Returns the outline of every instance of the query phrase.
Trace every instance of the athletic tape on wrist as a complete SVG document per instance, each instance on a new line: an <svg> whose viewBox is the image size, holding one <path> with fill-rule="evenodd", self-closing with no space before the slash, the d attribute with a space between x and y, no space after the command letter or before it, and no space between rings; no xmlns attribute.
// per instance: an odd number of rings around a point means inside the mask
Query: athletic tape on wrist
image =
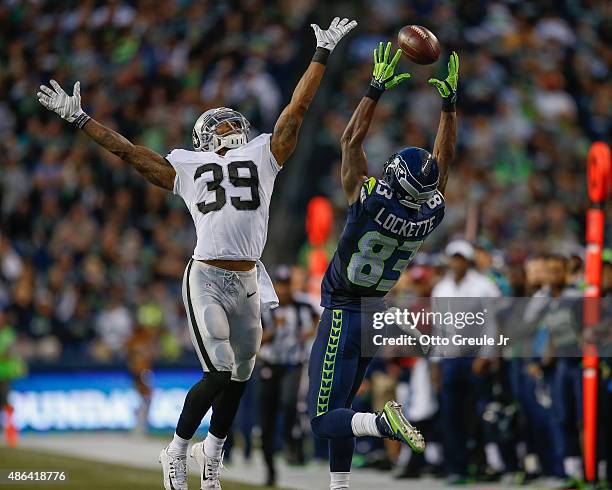
<svg viewBox="0 0 612 490"><path fill-rule="evenodd" d="M91 118L84 112L78 116L75 120L74 123L77 127L81 129L86 124L87 120L88 122Z"/></svg>
<svg viewBox="0 0 612 490"><path fill-rule="evenodd" d="M317 47L312 59L313 62L317 62L322 64L325 65L329 56L331 52L329 49L321 47Z"/></svg>
<svg viewBox="0 0 612 490"><path fill-rule="evenodd" d="M456 102L457 98L456 93L453 94L445 98L443 98L442 109L443 112L455 112L456 110Z"/></svg>
<svg viewBox="0 0 612 490"><path fill-rule="evenodd" d="M377 102L384 91L384 89L382 89L373 85L370 85L367 92L366 93L365 97L371 98L373 100Z"/></svg>

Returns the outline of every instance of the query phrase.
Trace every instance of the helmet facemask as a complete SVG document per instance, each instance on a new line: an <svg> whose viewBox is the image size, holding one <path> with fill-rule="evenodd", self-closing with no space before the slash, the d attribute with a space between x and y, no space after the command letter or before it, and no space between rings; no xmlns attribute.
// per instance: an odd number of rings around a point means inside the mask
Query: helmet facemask
<svg viewBox="0 0 612 490"><path fill-rule="evenodd" d="M244 145L248 142L248 134L250 125L247 119L240 113L231 109L222 107L220 108L212 109L202 114L195 123L192 134L192 139L194 150L199 151L216 151L222 148L228 149L237 148ZM217 133L218 127L225 123L231 128L221 134Z"/></svg>

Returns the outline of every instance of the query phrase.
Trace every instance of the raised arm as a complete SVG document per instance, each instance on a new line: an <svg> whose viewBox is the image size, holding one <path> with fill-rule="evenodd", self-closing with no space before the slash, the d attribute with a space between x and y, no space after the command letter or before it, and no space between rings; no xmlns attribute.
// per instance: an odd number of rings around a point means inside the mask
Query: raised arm
<svg viewBox="0 0 612 490"><path fill-rule="evenodd" d="M172 192L176 173L174 169L166 159L157 153L145 147L133 144L120 134L107 127L99 123L92 118L87 121L82 128L84 133L101 146L129 164L151 183Z"/></svg>
<svg viewBox="0 0 612 490"><path fill-rule="evenodd" d="M434 145L433 155L438 163L440 171L438 190L444 195L447 183L449 174L449 170L454 160L456 143L457 129L457 119L456 112L445 112L441 112L439 126Z"/></svg>
<svg viewBox="0 0 612 490"><path fill-rule="evenodd" d="M457 134L457 124L456 107L459 61L457 53L452 52L448 65L448 77L444 80L430 79L429 83L435 86L438 90L443 98L443 102L439 125L433 149L433 155L437 160L440 171L438 190L444 195L449 175L449 170L454 160Z"/></svg>
<svg viewBox="0 0 612 490"><path fill-rule="evenodd" d="M147 148L133 144L121 135L113 130L102 125L86 114L81 108L80 83L76 82L73 91L73 95L69 96L54 79L49 82L53 88L41 85L40 90L37 94L40 103L46 108L55 112L69 122L73 123L98 144L131 165L151 183L168 190L173 190L175 170L164 157Z"/></svg>
<svg viewBox="0 0 612 490"><path fill-rule="evenodd" d="M407 72L394 76L395 68L401 55L401 50L397 50L393 59L389 62L391 45L389 41L383 53L383 45L381 41L378 48L374 50L374 65L373 76L367 93L361 100L353 114L341 138L342 157L341 172L341 177L343 189L350 204L356 202L359 197L360 188L368 173L368 166L363 143L368 132L377 102L384 90L394 87L411 76Z"/></svg>
<svg viewBox="0 0 612 490"><path fill-rule="evenodd" d="M271 150L278 164L282 166L291 155L296 147L299 131L305 115L317 91L323 76L327 59L329 55L340 40L358 24L355 20L350 22L346 18L341 20L336 16L327 30L323 31L318 25L312 24L317 42L317 49L309 66L301 78L294 91L291 100L279 116L273 131L271 142Z"/></svg>
<svg viewBox="0 0 612 490"><path fill-rule="evenodd" d="M341 138L342 159L341 168L341 179L344 192L350 204L356 202L359 197L360 186L367 177L368 171L367 159L363 145L363 142L367 134L374 112L377 103L377 99L372 97L368 94L362 98L358 106L354 112Z"/></svg>

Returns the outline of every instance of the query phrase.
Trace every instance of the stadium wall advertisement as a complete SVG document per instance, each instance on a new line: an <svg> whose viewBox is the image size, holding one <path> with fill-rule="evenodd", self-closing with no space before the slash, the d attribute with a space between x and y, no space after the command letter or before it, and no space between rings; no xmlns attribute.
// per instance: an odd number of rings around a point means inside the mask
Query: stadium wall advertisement
<svg viewBox="0 0 612 490"><path fill-rule="evenodd" d="M141 398L134 387L132 378L126 370L84 370L75 372L47 372L33 373L26 377L14 381L8 399L15 409L15 423L19 431L33 431L37 432L87 430L130 430L135 427ZM153 390L148 419L149 429L153 431L171 431L175 428L187 391L202 375L201 371L196 369L167 369L154 371L152 382ZM207 431L211 413L208 413L199 429Z"/></svg>

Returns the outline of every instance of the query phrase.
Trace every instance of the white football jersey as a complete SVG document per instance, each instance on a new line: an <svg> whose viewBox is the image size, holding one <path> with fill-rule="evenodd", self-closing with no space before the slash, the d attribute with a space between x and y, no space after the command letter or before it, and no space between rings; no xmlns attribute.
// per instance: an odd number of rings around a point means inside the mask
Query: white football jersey
<svg viewBox="0 0 612 490"><path fill-rule="evenodd" d="M259 260L266 242L270 201L276 176L281 169L271 152L270 145L271 134L262 134L241 147L228 150L224 156L214 152L200 152L177 149L171 151L166 158L176 171L173 193L183 198L192 216L196 229L197 241L193 256L197 260Z"/></svg>

